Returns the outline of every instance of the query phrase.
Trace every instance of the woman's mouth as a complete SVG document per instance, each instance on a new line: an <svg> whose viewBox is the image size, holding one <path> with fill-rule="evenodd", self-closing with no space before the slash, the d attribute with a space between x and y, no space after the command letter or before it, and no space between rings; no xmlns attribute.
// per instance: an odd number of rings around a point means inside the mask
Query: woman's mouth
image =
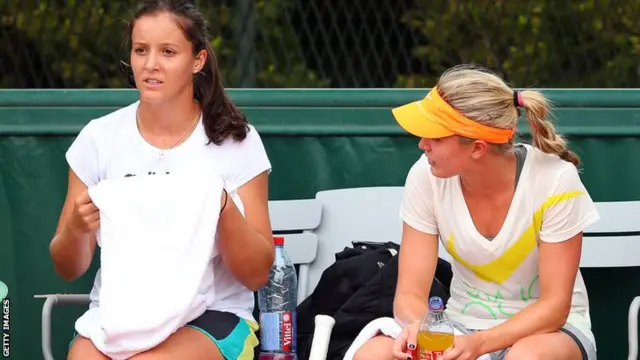
<svg viewBox="0 0 640 360"><path fill-rule="evenodd" d="M158 87L163 84L163 82L157 79L151 78L146 78L145 80L144 78L144 83L150 87Z"/></svg>

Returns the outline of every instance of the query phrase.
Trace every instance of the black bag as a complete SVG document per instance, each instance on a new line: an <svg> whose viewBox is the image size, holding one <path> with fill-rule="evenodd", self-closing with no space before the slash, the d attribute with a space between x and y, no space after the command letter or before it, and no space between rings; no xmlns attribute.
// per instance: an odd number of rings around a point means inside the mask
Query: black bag
<svg viewBox="0 0 640 360"><path fill-rule="evenodd" d="M353 341L364 327L372 320L382 317L393 317L393 305L398 273L398 257L399 245L392 243L371 243L355 242L353 249L347 248L336 255L336 262L325 270L312 294L297 307L298 345L298 360L308 360L313 336L315 315L322 314L332 316L336 321L332 333L327 358L341 360ZM446 302L449 298L449 287L452 275L450 264L443 259L439 259L434 280L432 286L430 296L439 296Z"/></svg>

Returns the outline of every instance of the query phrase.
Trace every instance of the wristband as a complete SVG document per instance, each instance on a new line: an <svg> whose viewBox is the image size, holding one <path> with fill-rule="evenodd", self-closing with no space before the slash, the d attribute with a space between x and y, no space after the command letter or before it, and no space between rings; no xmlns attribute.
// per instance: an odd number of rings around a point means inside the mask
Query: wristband
<svg viewBox="0 0 640 360"><path fill-rule="evenodd" d="M228 200L228 193L225 188L224 190L223 188L223 190L225 194L225 200L220 210L220 214L222 214L222 213L226 207Z"/></svg>

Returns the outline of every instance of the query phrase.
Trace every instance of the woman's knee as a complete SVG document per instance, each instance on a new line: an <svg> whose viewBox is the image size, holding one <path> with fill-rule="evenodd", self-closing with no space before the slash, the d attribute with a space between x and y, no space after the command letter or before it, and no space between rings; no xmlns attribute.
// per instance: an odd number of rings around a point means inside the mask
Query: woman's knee
<svg viewBox="0 0 640 360"><path fill-rule="evenodd" d="M164 341L152 349L145 351L134 356L129 360L163 360L168 359L215 360L222 360L224 357L215 342L210 339L209 336L200 331L190 327L181 328Z"/></svg>
<svg viewBox="0 0 640 360"><path fill-rule="evenodd" d="M542 360L543 358L541 357L531 349L529 349L522 347L512 347L507 353L504 360Z"/></svg>
<svg viewBox="0 0 640 360"><path fill-rule="evenodd" d="M368 341L359 348L354 355L354 360L369 360L373 359L386 360L392 360L393 358L392 352L394 340L392 338L385 336L376 336Z"/></svg>
<svg viewBox="0 0 640 360"><path fill-rule="evenodd" d="M109 360L109 358L103 354L93 345L92 341L79 335L78 334L73 341L70 348L68 353L67 360Z"/></svg>
<svg viewBox="0 0 640 360"><path fill-rule="evenodd" d="M517 342L510 348L505 357L505 360L577 360L582 358L581 352L577 344L571 337L564 333L559 332L554 333L533 335L525 338Z"/></svg>

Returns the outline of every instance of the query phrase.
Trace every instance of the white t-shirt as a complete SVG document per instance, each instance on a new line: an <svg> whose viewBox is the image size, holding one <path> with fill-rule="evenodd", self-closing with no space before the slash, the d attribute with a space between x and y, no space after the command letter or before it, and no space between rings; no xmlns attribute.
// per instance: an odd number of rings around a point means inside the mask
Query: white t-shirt
<svg viewBox="0 0 640 360"><path fill-rule="evenodd" d="M438 178L431 174L429 162L424 155L413 165L407 177L404 197L400 213L404 222L421 232L438 235L443 244L453 259L453 277L451 285L451 297L448 302L446 312L450 318L470 329L487 329L500 324L539 298L540 292L538 277L538 241L554 243L568 240L599 219L595 206L581 181L574 165L526 144L527 153L522 170L507 217L497 236L490 241L477 231L463 196L459 177ZM579 271L574 286L571 308L568 321L592 338L587 291Z"/></svg>
<svg viewBox="0 0 640 360"><path fill-rule="evenodd" d="M155 173L176 172L193 167L211 166L219 168L225 182L225 189L244 214L244 207L237 193L237 189L264 171L271 171L271 165L258 132L251 125L245 141L239 142L229 139L219 146L212 143L207 145L208 139L205 133L201 118L194 132L179 146L162 152L145 141L139 132L136 122L136 110L139 102L135 103L89 122L81 131L66 153L66 158L70 167L87 187L92 187L102 180L130 176L149 176ZM222 262L219 255L211 259L210 265L213 270L210 275L203 280L203 286L211 288L208 309L232 312L248 320L253 320L254 297L253 292L240 283ZM91 307L98 306L100 286L100 271L97 272L91 294ZM166 291L171 291L169 283ZM100 241L98 234L98 246Z"/></svg>

